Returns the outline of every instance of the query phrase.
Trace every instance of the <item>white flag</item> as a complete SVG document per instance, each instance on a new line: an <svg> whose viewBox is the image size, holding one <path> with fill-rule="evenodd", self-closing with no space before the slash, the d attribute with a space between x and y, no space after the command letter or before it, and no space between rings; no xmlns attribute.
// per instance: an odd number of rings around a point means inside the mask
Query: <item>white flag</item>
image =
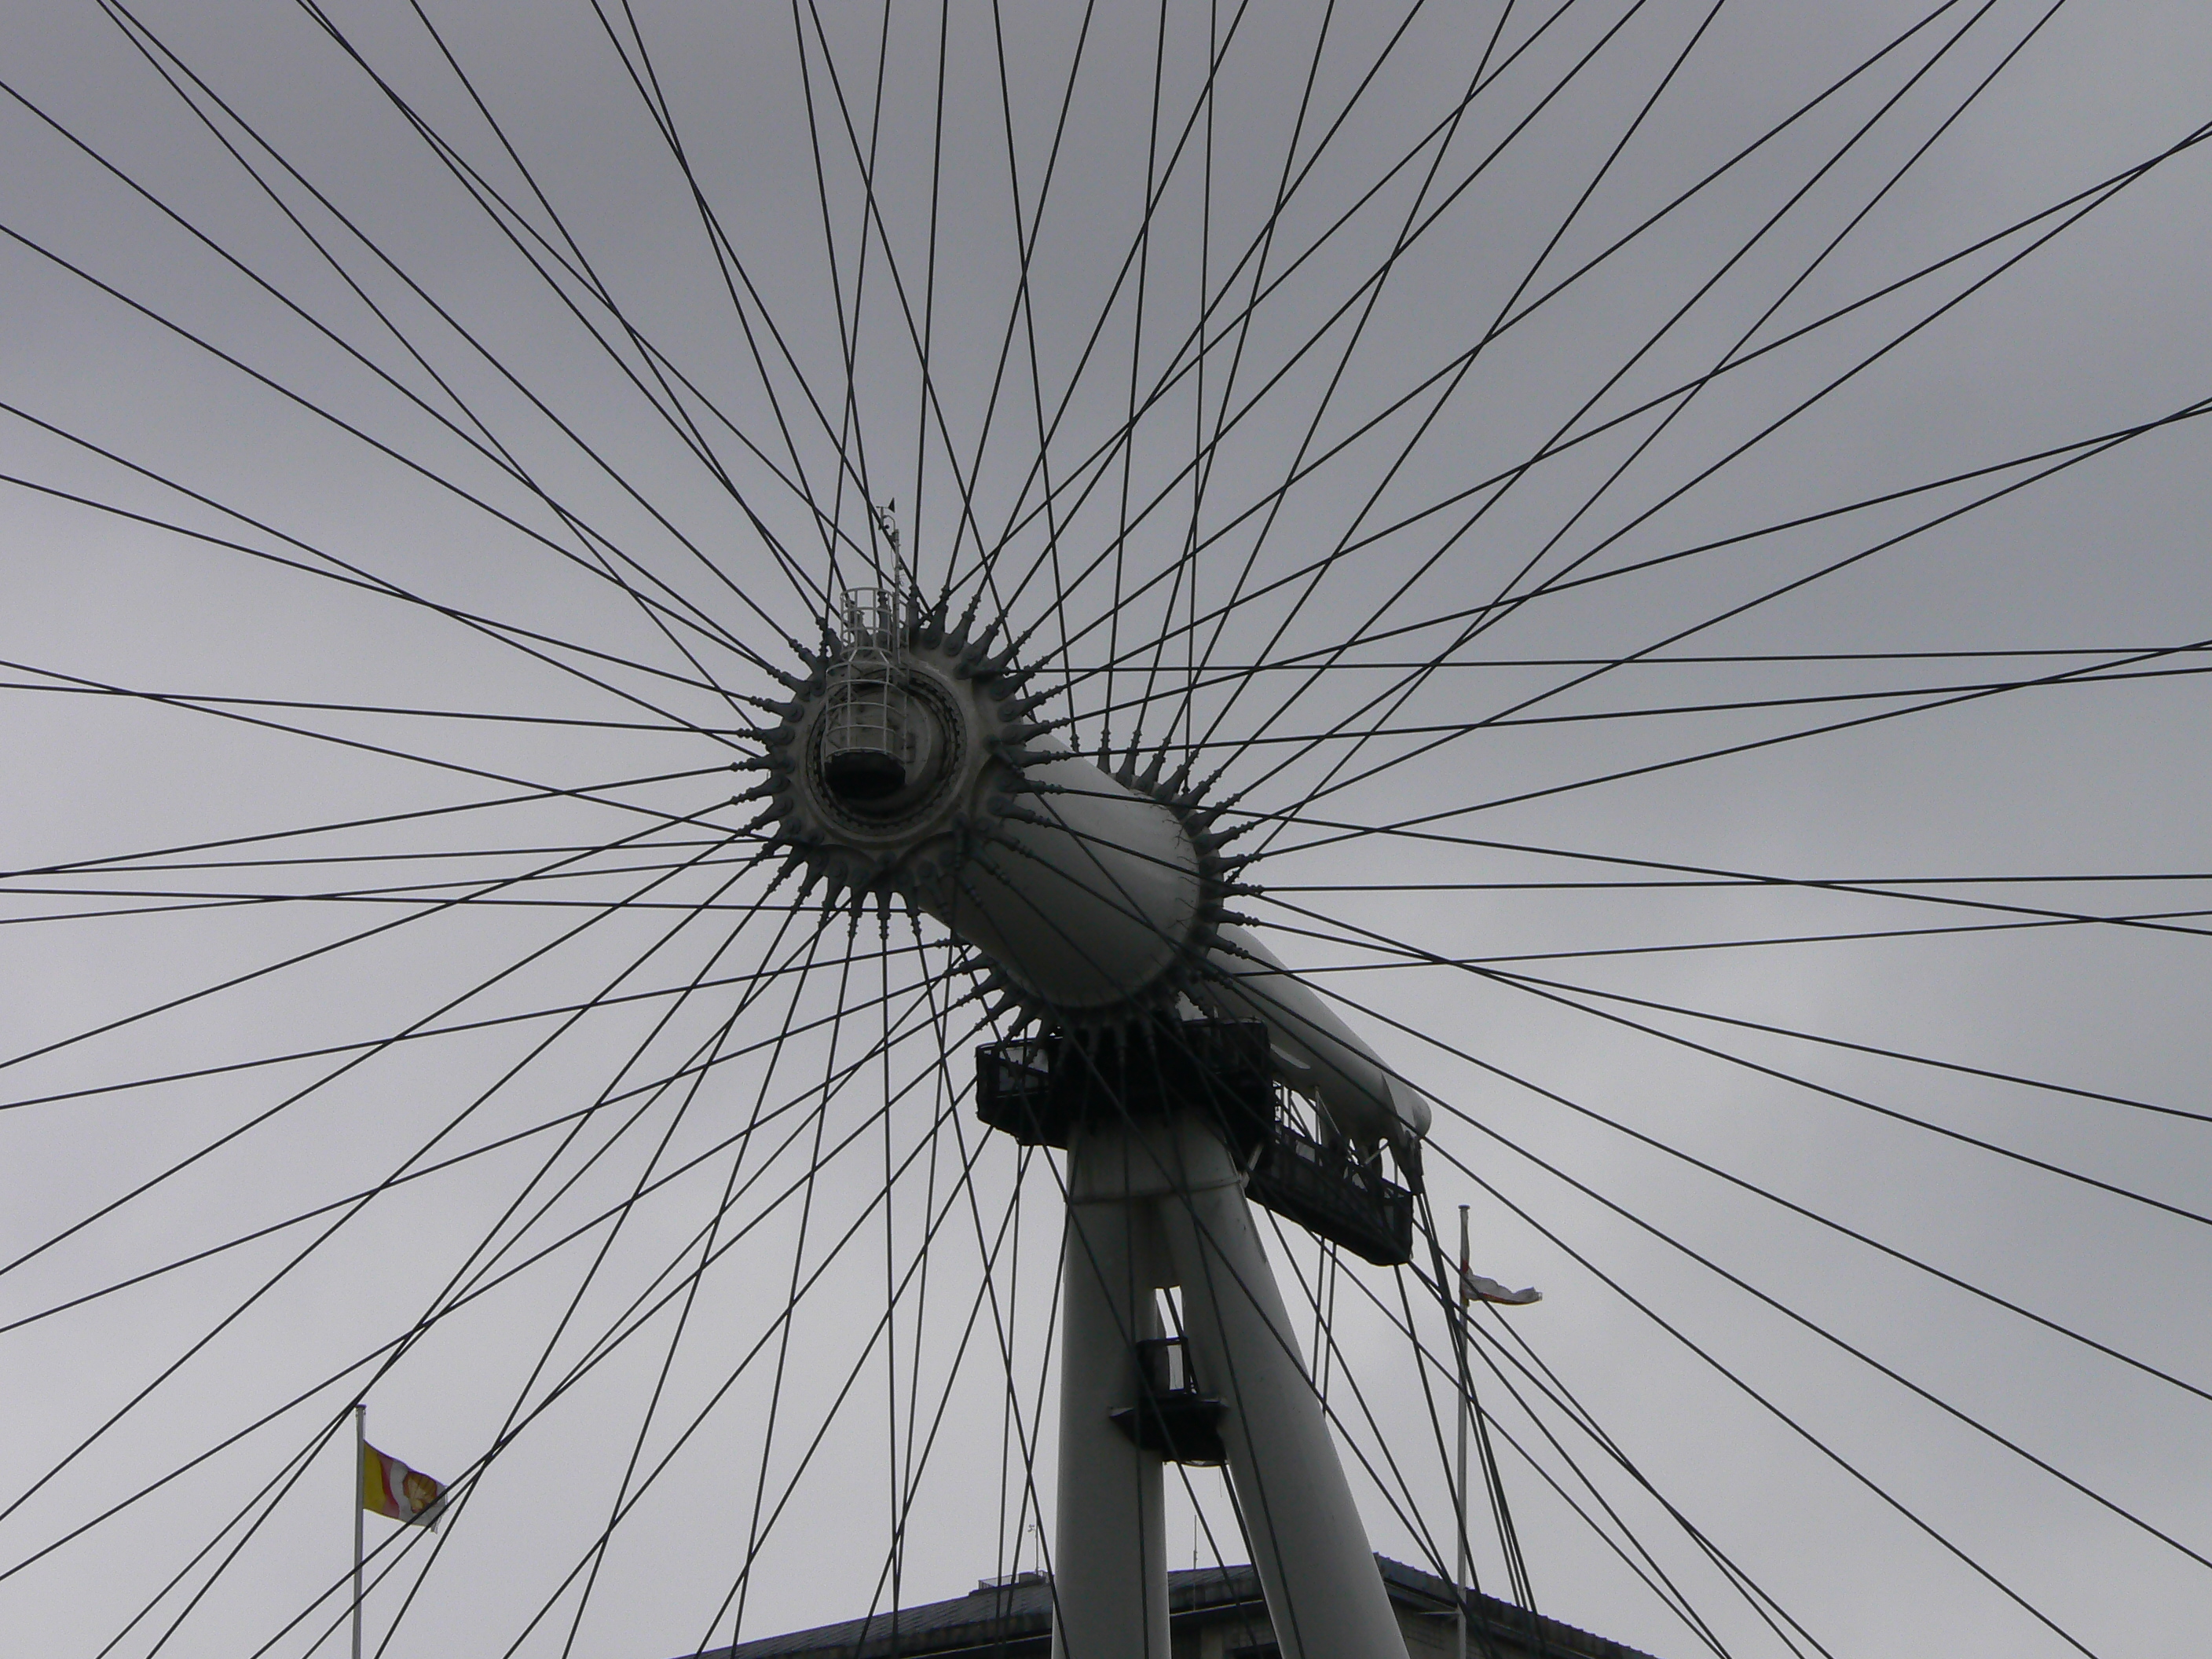
<svg viewBox="0 0 2212 1659"><path fill-rule="evenodd" d="M1511 1290L1498 1281L1474 1272L1463 1266L1462 1269L1462 1295L1495 1304L1511 1305L1524 1305L1542 1300L1541 1292L1534 1288Z"/></svg>

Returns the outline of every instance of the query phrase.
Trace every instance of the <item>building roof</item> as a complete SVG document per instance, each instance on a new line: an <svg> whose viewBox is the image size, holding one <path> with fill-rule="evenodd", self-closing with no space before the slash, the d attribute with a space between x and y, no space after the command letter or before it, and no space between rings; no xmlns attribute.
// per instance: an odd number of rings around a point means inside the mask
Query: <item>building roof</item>
<svg viewBox="0 0 2212 1659"><path fill-rule="evenodd" d="M958 1654L1040 1641L1050 1634L1053 1592L1047 1575L1024 1572L1006 1582L986 1582L963 1597L873 1615L703 1652L694 1659L797 1659L800 1656L839 1656L839 1659L921 1659L921 1656ZM1565 1659L1651 1659L1639 1650L1480 1594L1470 1599L1471 1638L1509 1644L1518 1653L1542 1652ZM1264 1605L1256 1571L1248 1565L1171 1571L1169 1586L1170 1617L1246 1608L1264 1622ZM1455 1605L1451 1584L1438 1577L1378 1554L1376 1562L1400 1618L1449 1620Z"/></svg>

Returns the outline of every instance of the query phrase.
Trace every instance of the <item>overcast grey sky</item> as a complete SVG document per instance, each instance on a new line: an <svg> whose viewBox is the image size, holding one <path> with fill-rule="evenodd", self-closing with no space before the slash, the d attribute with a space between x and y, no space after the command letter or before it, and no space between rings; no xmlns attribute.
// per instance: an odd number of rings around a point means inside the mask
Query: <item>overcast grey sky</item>
<svg viewBox="0 0 2212 1659"><path fill-rule="evenodd" d="M829 924L756 868L727 763L830 592L890 568L1008 616L1083 744L1170 741L1265 820L1252 908L1275 947L1446 1109L1428 1163L1437 1217L1471 1205L1479 1269L1547 1293L1510 1320L1649 1489L1514 1370L1480 1386L1542 1610L1668 1656L1710 1650L1606 1540L1667 1574L1729 1653L2132 1655L2201 1640L2212 1551L2204 721L2212 614L2203 289L2212 30L2191 4L1663 0L991 8L112 3L15 9L0 55L0 541L6 778L0 814L0 1619L26 1653L335 1654L351 1538L343 1409L370 1381L372 1438L468 1494L443 1534L393 1541L368 1625L393 1650L665 1656L869 1608L934 1597L1036 1560L1035 1501L1048 1518L1056 1174L972 1119L974 1024L935 923ZM1418 1563L1452 1535L1446 1475L1391 1274L1346 1267L1334 1292L1328 1392L1376 1548ZM1172 1560L1245 1559L1218 1474L1171 1495ZM1313 1243L1267 1235L1290 1302L1312 1311ZM1653 1492L1802 1628L1756 1613ZM1480 1493L1477 1565L1505 1589Z"/></svg>

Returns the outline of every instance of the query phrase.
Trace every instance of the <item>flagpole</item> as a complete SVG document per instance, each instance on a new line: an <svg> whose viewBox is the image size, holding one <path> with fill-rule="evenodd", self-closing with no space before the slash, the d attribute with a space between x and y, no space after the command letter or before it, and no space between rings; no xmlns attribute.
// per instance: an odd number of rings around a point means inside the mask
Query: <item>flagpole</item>
<svg viewBox="0 0 2212 1659"><path fill-rule="evenodd" d="M1469 1552L1467 1507L1469 1386L1466 1348L1468 1275L1471 1265L1469 1238L1469 1206L1460 1205L1460 1281L1457 1287L1455 1340L1458 1382L1456 1469L1455 1487L1457 1542L1455 1600L1457 1613L1457 1659L1468 1659L1467 1608Z"/></svg>
<svg viewBox="0 0 2212 1659"><path fill-rule="evenodd" d="M365 1508L364 1472L366 1465L366 1401L356 1401L354 1407L356 1446L353 1466L356 1496L354 1504L354 1547L352 1616L351 1620L352 1659L361 1659L362 1646L362 1589Z"/></svg>

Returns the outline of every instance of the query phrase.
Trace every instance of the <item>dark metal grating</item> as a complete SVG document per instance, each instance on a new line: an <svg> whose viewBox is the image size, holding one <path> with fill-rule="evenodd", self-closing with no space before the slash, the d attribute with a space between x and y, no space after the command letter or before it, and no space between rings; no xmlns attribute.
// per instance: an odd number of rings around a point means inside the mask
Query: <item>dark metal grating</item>
<svg viewBox="0 0 2212 1659"><path fill-rule="evenodd" d="M1082 1040L1055 1033L984 1046L977 1050L977 1114L981 1121L1026 1144L1066 1147L1078 1127L1197 1109L1219 1125L1238 1163L1249 1170L1248 1193L1253 1201L1379 1266L1399 1266L1412 1260L1413 1197L1407 1188L1384 1177L1378 1164L1315 1139L1280 1117L1266 1025L1257 1021L1164 1021Z"/></svg>
<svg viewBox="0 0 2212 1659"><path fill-rule="evenodd" d="M1413 1194L1385 1177L1376 1165L1318 1142L1287 1123L1278 1123L1251 1170L1246 1191L1253 1201L1379 1266L1401 1266L1412 1261Z"/></svg>
<svg viewBox="0 0 2212 1659"><path fill-rule="evenodd" d="M977 1050L977 1115L1024 1144L1066 1147L1076 1127L1196 1109L1218 1123L1241 1164L1266 1139L1276 1106L1267 1028L1258 1021L1164 1020L1080 1039L1060 1033L987 1045Z"/></svg>

